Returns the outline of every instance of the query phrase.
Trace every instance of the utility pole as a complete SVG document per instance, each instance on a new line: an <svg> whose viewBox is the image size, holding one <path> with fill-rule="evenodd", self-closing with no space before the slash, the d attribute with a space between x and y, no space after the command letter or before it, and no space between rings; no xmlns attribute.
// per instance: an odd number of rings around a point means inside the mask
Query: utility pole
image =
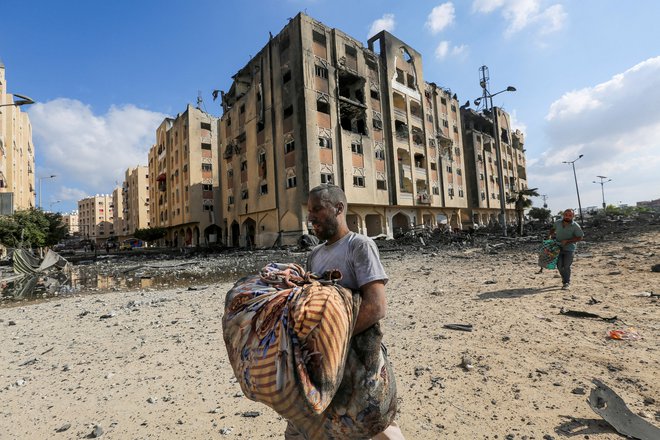
<svg viewBox="0 0 660 440"><path fill-rule="evenodd" d="M601 185L602 199L602 206L604 210L606 208L606 204L604 194L604 184L611 181L613 179L609 179L605 176L595 176L600 179L600 182L593 181L593 183L599 184ZM607 179L609 180L604 180Z"/></svg>

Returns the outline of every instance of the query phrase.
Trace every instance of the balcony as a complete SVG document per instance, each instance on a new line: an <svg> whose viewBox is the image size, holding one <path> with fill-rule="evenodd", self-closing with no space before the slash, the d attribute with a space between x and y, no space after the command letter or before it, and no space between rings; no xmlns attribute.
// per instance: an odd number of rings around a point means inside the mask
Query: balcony
<svg viewBox="0 0 660 440"><path fill-rule="evenodd" d="M415 167L415 177L418 178L426 179L426 169L421 167Z"/></svg>
<svg viewBox="0 0 660 440"><path fill-rule="evenodd" d="M407 121L407 115L406 111L401 109L395 108L393 108L393 112L396 118L397 116L405 121Z"/></svg>
<svg viewBox="0 0 660 440"><path fill-rule="evenodd" d="M431 202L431 198L428 193L424 192L423 192L417 195L417 203L420 204L425 205L429 205Z"/></svg>

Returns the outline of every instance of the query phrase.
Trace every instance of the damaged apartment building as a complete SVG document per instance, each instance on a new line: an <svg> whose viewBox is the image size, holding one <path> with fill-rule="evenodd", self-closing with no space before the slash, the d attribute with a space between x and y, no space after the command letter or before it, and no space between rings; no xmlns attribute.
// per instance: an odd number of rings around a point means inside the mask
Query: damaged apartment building
<svg viewBox="0 0 660 440"><path fill-rule="evenodd" d="M353 38L300 12L234 76L230 91L222 93L223 114L218 124L220 156L219 161L219 180L223 193L219 210L222 214L222 243L231 246L266 246L295 243L300 235L308 232L306 203L309 190L320 183L334 183L345 189L349 204L347 219L351 230L371 236L383 235L391 237L420 225L432 228L444 222L457 229L472 218L468 204L468 194L458 97L449 90L424 80L422 58L418 52L384 30L370 39L367 48Z"/></svg>
<svg viewBox="0 0 660 440"><path fill-rule="evenodd" d="M472 224L480 226L488 226L499 221L499 215L501 208L500 179L502 174L505 205L506 223L516 222L515 203L505 203L518 191L527 189L526 161L524 143L524 134L519 130L512 130L509 114L496 106L494 110L486 110L480 112L467 108L460 109L463 122L463 137L465 146L467 171L469 204L472 215ZM501 168L497 158L492 113L496 114L501 157Z"/></svg>

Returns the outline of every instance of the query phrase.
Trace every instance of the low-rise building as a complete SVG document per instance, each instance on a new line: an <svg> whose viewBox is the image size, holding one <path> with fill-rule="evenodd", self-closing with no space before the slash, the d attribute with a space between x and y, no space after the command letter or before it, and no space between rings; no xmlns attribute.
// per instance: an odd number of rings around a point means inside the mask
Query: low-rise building
<svg viewBox="0 0 660 440"><path fill-rule="evenodd" d="M74 210L73 212L67 213L62 214L62 223L67 227L69 235L78 235L79 229L79 218L78 211Z"/></svg>

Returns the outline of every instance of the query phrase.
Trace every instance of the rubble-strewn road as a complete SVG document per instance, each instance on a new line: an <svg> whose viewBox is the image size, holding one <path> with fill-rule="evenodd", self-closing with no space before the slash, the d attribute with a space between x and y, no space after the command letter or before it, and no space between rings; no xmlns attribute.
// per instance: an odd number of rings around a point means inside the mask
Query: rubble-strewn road
<svg viewBox="0 0 660 440"><path fill-rule="evenodd" d="M621 438L593 412L585 401L595 376L615 390L633 411L660 426L660 353L660 307L657 296L660 276L650 268L660 262L660 230L652 225L582 243L574 267L574 288L561 292L556 272L537 273L534 243L492 240L487 248L483 245L438 247L433 242L412 247L390 242L381 252L388 275L388 315L384 322L385 340L396 371L400 398L399 422L408 439L557 439L580 431L593 440ZM83 295L0 309L0 430L2 439L51 438L82 438L96 432L106 439L281 438L286 423L269 409L242 396L228 362L222 338L221 317L229 282L207 285L192 278L186 286L171 288L150 288L99 295ZM561 308L619 317L616 323L559 314ZM606 339L607 330L634 328L641 338L630 342ZM246 253L232 263L237 272L257 261L256 254ZM216 260L199 257L199 264L180 266L202 272ZM472 332L445 328L443 324L472 324ZM118 271L140 263L128 262L114 265ZM156 263L167 265L186 260L167 260Z"/></svg>

